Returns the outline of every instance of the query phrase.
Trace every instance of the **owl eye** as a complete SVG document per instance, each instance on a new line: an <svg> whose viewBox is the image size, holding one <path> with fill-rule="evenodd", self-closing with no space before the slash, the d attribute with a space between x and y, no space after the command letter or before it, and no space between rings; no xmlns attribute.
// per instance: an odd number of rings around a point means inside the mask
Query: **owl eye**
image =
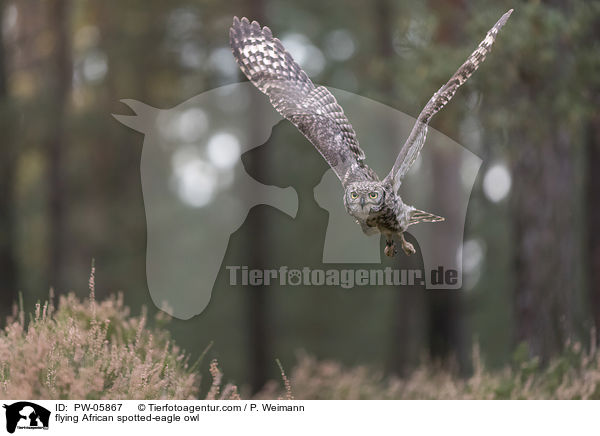
<svg viewBox="0 0 600 436"><path fill-rule="evenodd" d="M350 194L352 199L354 199L358 198L358 196L357 192L353 192L355 191L351 192L351 194Z"/></svg>
<svg viewBox="0 0 600 436"><path fill-rule="evenodd" d="M376 192L371 192L370 194L369 192L369 197L372 199L376 199L378 197L378 193Z"/></svg>

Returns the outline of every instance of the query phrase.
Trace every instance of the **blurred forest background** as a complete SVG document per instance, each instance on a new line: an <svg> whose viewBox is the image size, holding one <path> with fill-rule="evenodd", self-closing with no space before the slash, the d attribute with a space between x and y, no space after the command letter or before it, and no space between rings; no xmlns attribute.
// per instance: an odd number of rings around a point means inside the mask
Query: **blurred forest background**
<svg viewBox="0 0 600 436"><path fill-rule="evenodd" d="M537 356L543 363L560 354L569 339L588 342L600 319L600 1L499 1L443 0L305 1L232 0L227 2L135 0L124 2L49 0L0 1L2 43L0 47L0 310L5 317L22 291L26 307L47 296L50 286L60 295L72 290L85 296L92 257L96 264L96 296L101 297L122 290L129 307L153 306L146 285L146 225L140 179L141 135L119 124L110 114L129 114L119 99L136 99L158 108L170 108L204 91L243 80L228 48L228 30L234 15L257 19L294 48L314 82L366 96L416 117L433 92L446 81L505 10L516 9L484 64L431 125L484 159L468 208L464 252L464 288L459 291L425 291L422 287L331 289L229 287L222 273L208 309L194 319L170 323L171 334L182 347L197 356L213 341L209 356L218 358L228 380L259 390L268 378L278 378L277 356L286 368L294 367L298 350L348 365L367 364L391 374L405 375L427 357L464 375L472 371L471 346L478 342L484 361L493 368L510 364L518 355ZM292 228L299 236L325 225L328 214L316 205L280 226L281 212L266 206L257 206L229 245L239 249ZM290 162L309 162L310 176L298 175L296 190L306 196L327 168L312 148L293 128L283 127L276 133L288 136ZM441 151L436 156L436 183L442 200L450 201L460 175L444 171L457 156ZM320 250L298 250L297 265L321 265ZM267 172L259 151L247 155L245 164L257 175ZM253 251L253 265L269 265L269 252ZM385 264L404 268L419 261L399 256Z"/></svg>

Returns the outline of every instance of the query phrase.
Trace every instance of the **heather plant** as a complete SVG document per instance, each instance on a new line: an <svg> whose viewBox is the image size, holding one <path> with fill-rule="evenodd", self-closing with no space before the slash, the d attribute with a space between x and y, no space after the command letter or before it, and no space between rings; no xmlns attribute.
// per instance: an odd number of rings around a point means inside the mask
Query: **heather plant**
<svg viewBox="0 0 600 436"><path fill-rule="evenodd" d="M0 333L0 399L194 399L200 396L200 376L195 365L190 365L188 356L171 339L163 324L169 319L162 311L157 314L156 327L149 327L145 311L139 316L133 316L124 304L122 293L99 302L95 300L94 271L92 267L89 299L82 301L73 294L61 295L56 306L51 292L49 301L42 305L38 303L27 321L22 305L16 306L4 329ZM490 370L485 367L477 345L473 349L474 372L468 377L459 377L449 368L429 362L423 363L404 378L385 376L382 372L366 366L347 368L335 361L322 361L301 352L289 378L277 359L281 380L269 382L255 398L264 399L600 399L600 353L596 346L596 334L592 331L589 348L578 342L569 342L561 355L545 365L529 357L528 349L521 345L514 353L513 364L499 371ZM215 359L209 365L211 380L205 399L239 399L238 387L223 383L223 375Z"/></svg>
<svg viewBox="0 0 600 436"><path fill-rule="evenodd" d="M37 304L29 322L25 321L24 311L15 309L4 330L0 332L0 398L57 399L189 399L198 398L200 377L186 355L170 339L167 330L159 328L148 328L146 314L132 316L128 307L124 306L122 293L97 303L94 294L94 270L92 269L89 300L83 302L73 294L61 296L55 308L52 296L45 305ZM221 389L221 377L217 362L213 361L210 368L213 380L209 398L238 398L237 387L229 385ZM159 314L159 321L164 321L164 314Z"/></svg>
<svg viewBox="0 0 600 436"><path fill-rule="evenodd" d="M381 372L365 366L346 368L334 361L320 361L306 354L299 354L299 364L293 369L290 382L296 399L600 399L600 354L595 345L595 335L592 334L591 346L586 350L579 342L567 343L563 354L543 367L537 359L528 359L525 347L518 347L513 365L499 371L490 371L485 368L477 346L473 350L474 371L470 377L459 377L453 372L432 363L426 363L419 366L407 378L387 377ZM257 397L265 399L286 396L278 383L270 382Z"/></svg>

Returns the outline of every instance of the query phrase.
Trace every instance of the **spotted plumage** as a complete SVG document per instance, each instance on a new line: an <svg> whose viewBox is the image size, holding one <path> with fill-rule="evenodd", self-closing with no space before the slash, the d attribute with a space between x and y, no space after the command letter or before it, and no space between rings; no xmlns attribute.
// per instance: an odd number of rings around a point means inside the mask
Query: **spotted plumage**
<svg viewBox="0 0 600 436"><path fill-rule="evenodd" d="M382 233L387 240L385 255L395 255L394 237L398 237L406 254L415 253L414 247L404 239L403 233L411 225L423 222L438 222L445 218L417 209L404 203L398 193L402 180L418 156L426 138L427 126L432 117L448 103L458 89L482 63L489 52L501 27L505 24L512 12L512 8L489 30L485 38L446 84L435 93L420 114L407 140L403 146L389 174L381 181L375 172L364 163L365 155L359 144L352 126L332 94L323 86L316 87L267 26L261 27L256 21L251 22L246 18L239 19L235 16L230 32L230 43L234 57L242 71L257 88L269 97L270 102L279 113L295 125L318 150L334 171L340 180L344 189L344 204L348 213L355 218L366 235Z"/></svg>

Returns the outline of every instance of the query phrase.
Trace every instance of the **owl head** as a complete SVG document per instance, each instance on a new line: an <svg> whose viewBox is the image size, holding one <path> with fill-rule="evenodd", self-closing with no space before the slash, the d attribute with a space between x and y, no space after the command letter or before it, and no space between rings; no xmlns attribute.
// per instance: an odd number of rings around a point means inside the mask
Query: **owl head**
<svg viewBox="0 0 600 436"><path fill-rule="evenodd" d="M345 206L349 213L357 218L365 219L370 214L374 212L378 212L384 204L385 198L385 193L379 182L362 181L351 183L346 187L344 199Z"/></svg>

